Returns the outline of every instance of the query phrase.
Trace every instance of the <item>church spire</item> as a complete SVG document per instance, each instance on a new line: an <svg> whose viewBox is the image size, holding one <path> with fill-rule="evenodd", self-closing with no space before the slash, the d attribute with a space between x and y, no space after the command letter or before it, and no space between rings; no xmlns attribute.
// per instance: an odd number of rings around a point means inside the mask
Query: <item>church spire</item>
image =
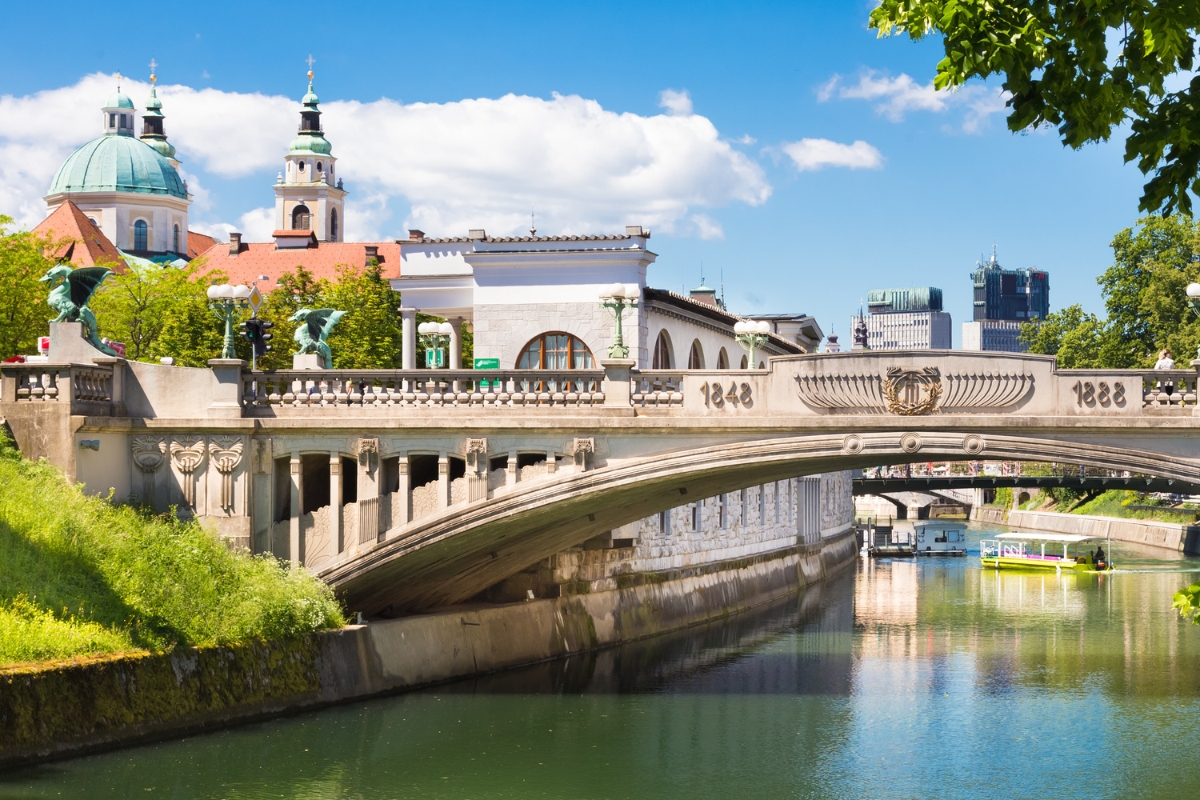
<svg viewBox="0 0 1200 800"><path fill-rule="evenodd" d="M157 63L152 59L149 65L151 69L150 79L151 85L150 97L147 101L145 111L142 116L143 122L143 130L140 139L170 161L174 166L179 167L179 161L175 158L176 150L167 140L165 132L165 118L162 112L162 102L157 98L156 89L156 73Z"/></svg>

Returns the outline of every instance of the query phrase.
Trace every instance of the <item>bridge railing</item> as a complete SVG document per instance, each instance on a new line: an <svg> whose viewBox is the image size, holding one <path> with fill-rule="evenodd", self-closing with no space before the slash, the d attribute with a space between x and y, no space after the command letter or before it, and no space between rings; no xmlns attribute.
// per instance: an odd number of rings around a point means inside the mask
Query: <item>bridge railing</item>
<svg viewBox="0 0 1200 800"><path fill-rule="evenodd" d="M684 387L685 375L683 371L663 370L635 371L631 376L631 403L637 407L663 407L682 406L684 399Z"/></svg>
<svg viewBox="0 0 1200 800"><path fill-rule="evenodd" d="M472 407L570 407L604 405L603 370L421 370L405 371L383 370L289 370L268 372L242 372L242 405L248 409L329 407L333 406L403 408L461 406Z"/></svg>
<svg viewBox="0 0 1200 800"><path fill-rule="evenodd" d="M23 403L64 403L69 405L70 413L100 416L111 414L114 397L114 367L108 365L56 364L5 364L0 370L0 399L6 402Z"/></svg>
<svg viewBox="0 0 1200 800"><path fill-rule="evenodd" d="M1197 405L1197 387L1198 373L1193 370L1151 370L1147 371L1139 371L1142 383L1143 406L1149 408L1193 406Z"/></svg>

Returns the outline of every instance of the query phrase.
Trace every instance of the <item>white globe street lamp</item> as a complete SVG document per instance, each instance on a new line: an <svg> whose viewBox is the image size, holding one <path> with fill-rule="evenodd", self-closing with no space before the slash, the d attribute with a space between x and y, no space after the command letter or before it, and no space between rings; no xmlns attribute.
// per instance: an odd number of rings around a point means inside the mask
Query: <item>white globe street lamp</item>
<svg viewBox="0 0 1200 800"><path fill-rule="evenodd" d="M235 338L233 328L233 323L238 308L247 306L251 292L250 288L244 285L217 284L209 287L206 292L209 301L209 307L225 325L223 348L221 358L226 359L236 359Z"/></svg>
<svg viewBox="0 0 1200 800"><path fill-rule="evenodd" d="M641 292L639 285L633 284L625 285L616 283L601 291L600 296L601 307L612 311L615 317L616 325L615 335L613 344L609 347L608 356L612 359L628 359L630 349L623 344L623 317L627 309L637 308Z"/></svg>
<svg viewBox="0 0 1200 800"><path fill-rule="evenodd" d="M763 321L742 320L734 324L735 339L748 353L748 360L749 368L755 368L755 351L763 346L768 340L771 329L770 323Z"/></svg>

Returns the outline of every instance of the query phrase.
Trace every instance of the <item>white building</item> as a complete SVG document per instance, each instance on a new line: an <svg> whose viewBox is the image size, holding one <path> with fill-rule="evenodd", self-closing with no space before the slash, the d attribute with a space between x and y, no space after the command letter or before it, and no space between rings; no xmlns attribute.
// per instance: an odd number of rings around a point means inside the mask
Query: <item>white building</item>
<svg viewBox="0 0 1200 800"><path fill-rule="evenodd" d="M851 317L851 328L866 327L866 346L872 350L909 350L952 349L952 323L950 314L942 311L942 291L935 287L918 287L916 288L873 290L868 295L868 316Z"/></svg>
<svg viewBox="0 0 1200 800"><path fill-rule="evenodd" d="M1020 332L1021 322L1002 320L982 320L962 323L962 349L978 351L1025 352L1026 348L1020 342Z"/></svg>
<svg viewBox="0 0 1200 800"><path fill-rule="evenodd" d="M310 69L308 90L302 99L301 122L297 136L291 144L285 160L284 171L280 173L274 187L276 198L275 231L312 231L318 242L343 242L344 218L344 199L347 193L337 176L331 144L324 136L320 121L319 101L312 84L313 73Z"/></svg>

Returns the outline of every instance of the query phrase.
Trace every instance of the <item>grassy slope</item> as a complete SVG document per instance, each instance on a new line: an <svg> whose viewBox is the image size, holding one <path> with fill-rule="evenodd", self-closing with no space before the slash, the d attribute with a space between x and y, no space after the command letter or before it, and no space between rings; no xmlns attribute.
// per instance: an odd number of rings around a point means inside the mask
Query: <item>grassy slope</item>
<svg viewBox="0 0 1200 800"><path fill-rule="evenodd" d="M301 569L289 569L274 559L232 552L194 523L182 523L83 495L48 464L22 461L0 428L0 665L138 650L163 651L178 645L219 645L256 638L273 639L341 626L344 618L328 587Z"/></svg>

